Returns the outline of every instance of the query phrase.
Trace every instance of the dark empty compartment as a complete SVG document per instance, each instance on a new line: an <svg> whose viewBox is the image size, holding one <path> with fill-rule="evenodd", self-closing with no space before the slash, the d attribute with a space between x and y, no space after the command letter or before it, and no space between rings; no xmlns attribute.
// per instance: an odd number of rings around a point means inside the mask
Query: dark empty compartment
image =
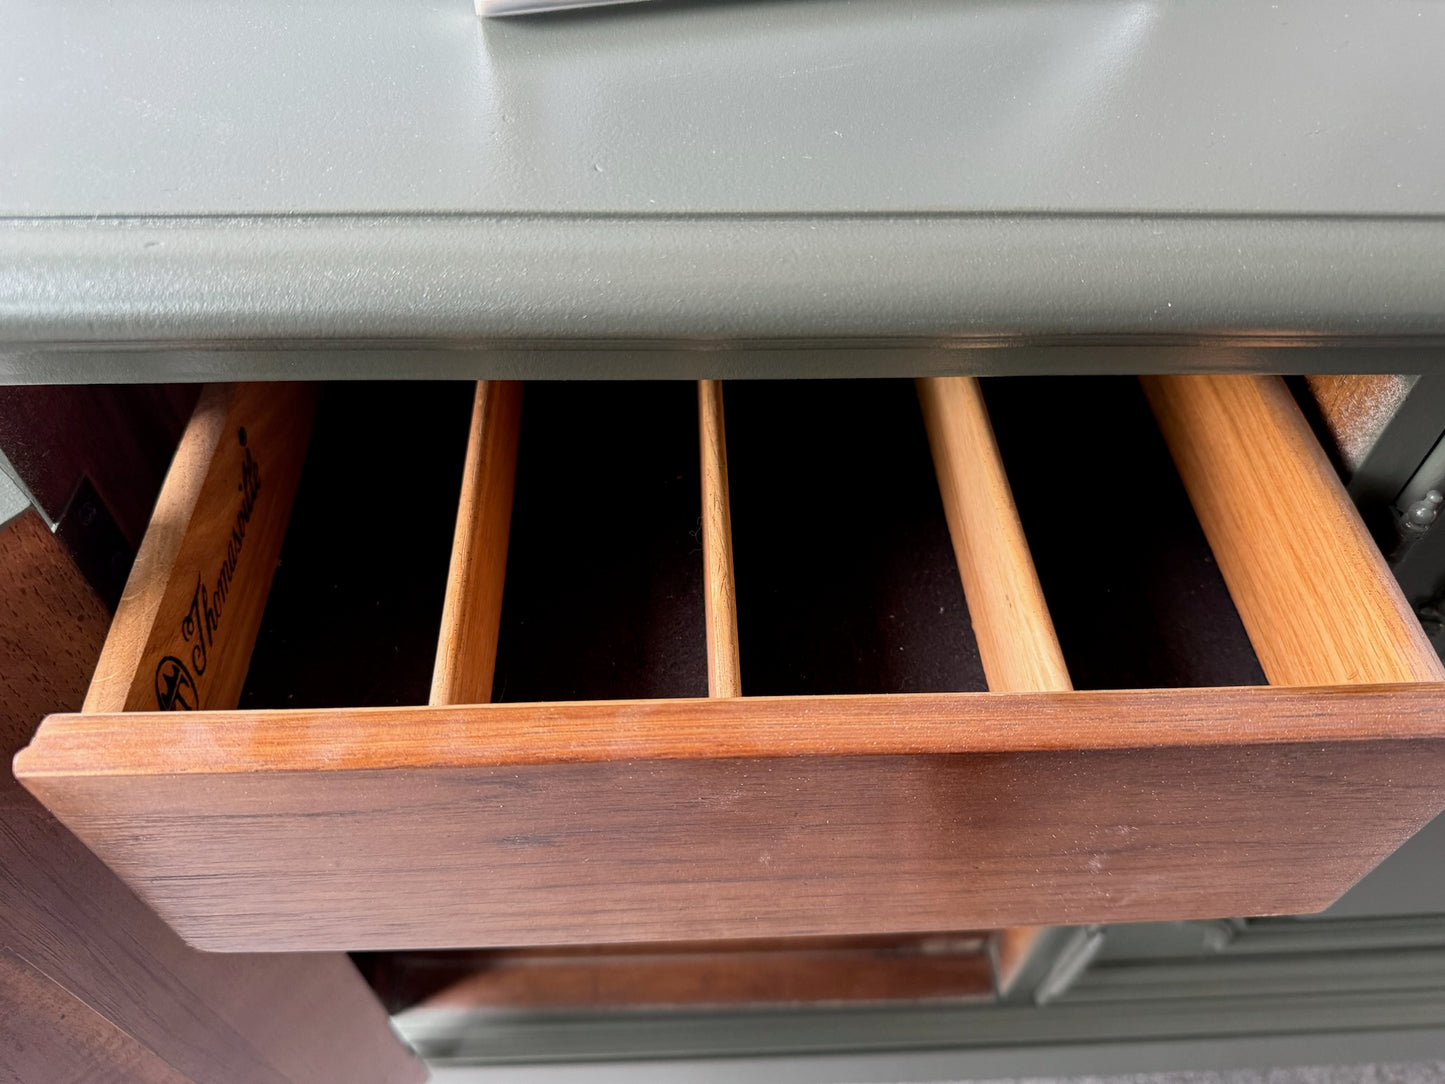
<svg viewBox="0 0 1445 1084"><path fill-rule="evenodd" d="M465 452L473 383L339 383L325 387L282 552L241 699L241 708L420 705L428 701Z"/></svg>
<svg viewBox="0 0 1445 1084"><path fill-rule="evenodd" d="M913 383L905 380L729 383L724 387L743 687L745 695L982 690L986 687L968 615Z"/></svg>
<svg viewBox="0 0 1445 1084"><path fill-rule="evenodd" d="M692 382L542 383L529 383L524 391L517 478L494 690L498 702L705 696L707 691L700 532L700 488L696 387Z"/></svg>
<svg viewBox="0 0 1445 1084"><path fill-rule="evenodd" d="M987 378L982 384L1008 477L1075 688L1193 687L1267 683L1138 382L1132 377Z"/></svg>

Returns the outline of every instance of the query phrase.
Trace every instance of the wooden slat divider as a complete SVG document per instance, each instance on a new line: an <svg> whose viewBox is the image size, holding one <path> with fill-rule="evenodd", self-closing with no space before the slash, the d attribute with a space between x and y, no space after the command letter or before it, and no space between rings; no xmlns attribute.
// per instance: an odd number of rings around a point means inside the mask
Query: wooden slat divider
<svg viewBox="0 0 1445 1084"><path fill-rule="evenodd" d="M1072 685L1022 527L978 381L969 377L918 378L916 385L968 607L989 689L998 692L1069 691ZM996 986L1006 993L1040 931L1032 926L997 930Z"/></svg>
<svg viewBox="0 0 1445 1084"><path fill-rule="evenodd" d="M314 384L259 383L209 386L204 390L175 455L107 637L82 710L101 712L235 707L239 700L285 534L309 441L319 390Z"/></svg>
<svg viewBox="0 0 1445 1084"><path fill-rule="evenodd" d="M722 386L719 380L698 381L699 425L702 490L702 540L704 555L704 594L709 695L716 697L741 696L740 653L737 625L737 611Z"/></svg>
<svg viewBox="0 0 1445 1084"><path fill-rule="evenodd" d="M1142 384L1267 679L1275 686L1445 681L1445 670L1328 460L1281 378L1250 375L1143 376Z"/></svg>
<svg viewBox="0 0 1445 1084"><path fill-rule="evenodd" d="M21 977L26 1012L46 1016L48 1044L30 1043L31 1054L73 1045L88 1080L105 1067L129 1080L277 1080L314 1072L321 1063L348 1080L411 1082L425 1078L425 1068L389 1033L384 1013L350 961L340 951L288 956L207 957L180 943L132 893L95 869L71 835L18 805L8 812L14 829L0 855L23 889L8 914L25 931L40 917L66 934L47 941L80 948L44 955L50 978L70 984L44 989L33 974ZM80 717L121 719L128 725L107 744L113 750L142 719L193 718L209 710L234 720L254 647L307 453L320 389L307 383L209 385L202 392L173 459L100 656ZM27 876L26 836L52 836L44 876ZM119 995L124 1010L117 1016L105 1008ZM0 952L0 987L6 986L5 955ZM150 1053L168 1053L176 1073ZM10 1026L13 1017L0 1003L0 1017ZM142 879L128 883L146 897Z"/></svg>
<svg viewBox="0 0 1445 1084"><path fill-rule="evenodd" d="M432 705L491 702L515 485L523 384L511 381L482 381L477 383L430 698Z"/></svg>
<svg viewBox="0 0 1445 1084"><path fill-rule="evenodd" d="M919 378L916 385L968 607L989 689L996 692L1062 691L1073 688L1017 511L977 379L965 377Z"/></svg>

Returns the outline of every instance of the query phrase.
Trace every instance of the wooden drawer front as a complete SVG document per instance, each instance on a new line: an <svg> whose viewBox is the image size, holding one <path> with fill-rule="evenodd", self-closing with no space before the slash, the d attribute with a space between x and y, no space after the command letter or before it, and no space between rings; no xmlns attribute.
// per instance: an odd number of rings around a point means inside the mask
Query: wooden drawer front
<svg viewBox="0 0 1445 1084"><path fill-rule="evenodd" d="M426 948L831 935L1302 912L1326 906L1445 805L1445 673L1282 383L1272 377L1149 377L1144 389L1270 686L1074 691L978 384L965 378L918 381L923 417L987 691L750 697L746 645L740 650L736 577L721 385L698 386L703 606L708 697L492 704L523 407L519 385L478 385L429 705L236 711L298 476L315 397L304 387L250 386L208 391L182 444L82 714L50 717L15 763L18 778L192 943L214 949ZM225 586L219 621L185 604L214 579ZM243 427L261 485L250 497L235 457Z"/></svg>

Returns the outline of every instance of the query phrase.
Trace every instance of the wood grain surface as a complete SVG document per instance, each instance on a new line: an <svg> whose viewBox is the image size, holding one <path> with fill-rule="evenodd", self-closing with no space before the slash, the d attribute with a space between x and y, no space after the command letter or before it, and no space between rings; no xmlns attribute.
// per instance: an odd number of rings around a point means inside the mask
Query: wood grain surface
<svg viewBox="0 0 1445 1084"><path fill-rule="evenodd" d="M17 1003L0 1006L0 1076L30 1084L54 1084L74 1069L77 1080L222 1080L239 1084L296 1084L344 1079L362 1084L405 1084L425 1078L425 1070L391 1034L383 1011L348 960L339 954L213 955L190 948L80 842L6 773L0 773L0 943L10 951L0 963L0 997L13 993ZM7 759L28 741L44 712L80 706L110 617L64 549L33 511L0 532L0 752Z"/></svg>
<svg viewBox="0 0 1445 1084"><path fill-rule="evenodd" d="M1445 687L1433 684L1333 689L1253 688L1156 691L715 699L324 711L52 716L15 763L21 781L191 940L214 949L402 948L867 933L1302 912L1324 907L1439 810L1445 747Z"/></svg>
<svg viewBox="0 0 1445 1084"><path fill-rule="evenodd" d="M0 739L2 749L12 752L23 746L47 713L80 705L106 634L111 615L39 514L32 508L0 531Z"/></svg>
<svg viewBox="0 0 1445 1084"><path fill-rule="evenodd" d="M488 703L492 696L515 484L522 401L522 383L506 381L483 381L477 383L430 698L432 704Z"/></svg>
<svg viewBox="0 0 1445 1084"><path fill-rule="evenodd" d="M1276 685L1307 685L1445 681L1445 670L1326 457L1283 382L1278 377L1242 375L1143 376L1142 383L1222 573L1269 682Z"/></svg>
<svg viewBox="0 0 1445 1084"><path fill-rule="evenodd" d="M1347 471L1351 473L1359 467L1408 396L1415 381L1413 376L1394 374L1321 374L1304 377L1321 419Z"/></svg>
<svg viewBox="0 0 1445 1084"><path fill-rule="evenodd" d="M920 378L916 383L946 515L982 664L990 689L999 693L1072 689L1062 653L1025 538L977 380L968 377Z"/></svg>
<svg viewBox="0 0 1445 1084"><path fill-rule="evenodd" d="M154 1052L13 953L0 949L0 1048L0 1080L17 1084L188 1084L191 1080L170 1066Z"/></svg>
<svg viewBox="0 0 1445 1084"><path fill-rule="evenodd" d="M722 386L720 381L698 381L698 395L702 490L702 530L704 573L704 594L709 695L717 697L741 696L740 658L727 459Z"/></svg>
<svg viewBox="0 0 1445 1084"><path fill-rule="evenodd" d="M83 710L97 712L234 705L239 698L285 532L306 451L318 394L315 386L291 384L214 385L204 390L176 453L108 635Z"/></svg>
<svg viewBox="0 0 1445 1084"><path fill-rule="evenodd" d="M421 1002L423 1008L520 1010L673 1008L693 1006L808 1005L867 1002L989 999L993 992L992 971L985 938L977 934L939 935L628 945L468 953L471 972Z"/></svg>

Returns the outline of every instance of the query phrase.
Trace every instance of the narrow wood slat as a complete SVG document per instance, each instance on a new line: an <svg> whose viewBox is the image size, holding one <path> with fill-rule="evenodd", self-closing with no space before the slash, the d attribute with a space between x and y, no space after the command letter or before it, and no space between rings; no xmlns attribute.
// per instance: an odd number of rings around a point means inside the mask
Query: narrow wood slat
<svg viewBox="0 0 1445 1084"><path fill-rule="evenodd" d="M982 664L990 690L999 692L1066 691L1073 688L1023 530L978 381L970 377L918 378L916 384L945 511ZM1010 948L1032 943L1040 932L1033 927L997 931L1001 944ZM1023 952L1000 956L998 982L1000 990L1007 990Z"/></svg>
<svg viewBox="0 0 1445 1084"><path fill-rule="evenodd" d="M921 378L916 383L945 511L982 664L990 690L1000 692L1067 690L1073 688L1014 502L977 379L971 377Z"/></svg>
<svg viewBox="0 0 1445 1084"><path fill-rule="evenodd" d="M1284 383L1278 377L1238 375L1144 376L1142 383L1197 514L1268 680L1275 685L1302 685L1445 681L1445 670ZM1141 509L1147 510L1147 494L1140 494Z"/></svg>
<svg viewBox="0 0 1445 1084"><path fill-rule="evenodd" d="M978 693L491 705L328 711L52 716L14 765L21 781L192 943L218 950L425 948L893 932L1311 911L1325 906L1437 812L1445 769L1445 686L1434 684L1323 689L1261 688L1010 694Z"/></svg>
<svg viewBox="0 0 1445 1084"><path fill-rule="evenodd" d="M722 386L720 381L704 380L698 382L699 427L702 487L702 534L704 557L704 594L709 695L716 697L741 696L740 651L737 628L737 610Z"/></svg>
<svg viewBox="0 0 1445 1084"><path fill-rule="evenodd" d="M240 696L286 529L307 448L318 395L315 385L269 383L210 386L204 391L177 450L109 632L82 710L103 712L235 706Z"/></svg>
<svg viewBox="0 0 1445 1084"><path fill-rule="evenodd" d="M430 699L431 704L488 703L491 699L507 560L521 418L522 383L507 381L482 381L477 384Z"/></svg>

